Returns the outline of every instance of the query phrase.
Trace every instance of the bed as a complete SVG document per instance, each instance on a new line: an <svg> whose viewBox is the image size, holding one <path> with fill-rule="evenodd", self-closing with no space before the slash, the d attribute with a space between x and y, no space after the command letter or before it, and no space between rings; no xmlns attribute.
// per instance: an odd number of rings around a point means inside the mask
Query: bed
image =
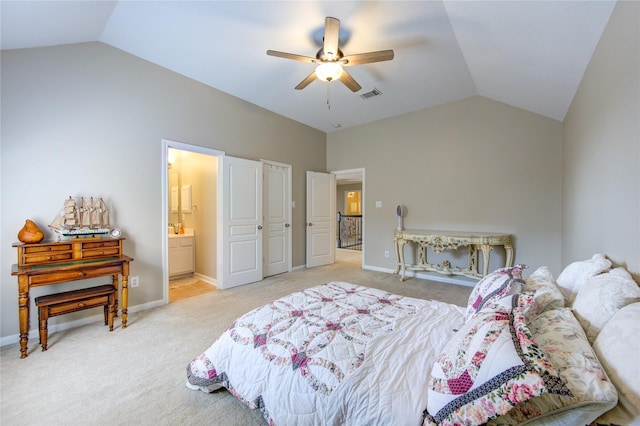
<svg viewBox="0 0 640 426"><path fill-rule="evenodd" d="M242 315L207 349L187 365L187 387L208 392L224 388L253 409L259 409L270 425L376 425L533 424L638 424L640 401L639 377L640 289L625 268L614 268L603 254L589 259L571 264L555 279L546 267L539 268L524 279L525 265L499 269L480 280L473 290L466 307L396 295L378 289L336 281L290 294ZM622 340L619 335L637 337Z"/></svg>

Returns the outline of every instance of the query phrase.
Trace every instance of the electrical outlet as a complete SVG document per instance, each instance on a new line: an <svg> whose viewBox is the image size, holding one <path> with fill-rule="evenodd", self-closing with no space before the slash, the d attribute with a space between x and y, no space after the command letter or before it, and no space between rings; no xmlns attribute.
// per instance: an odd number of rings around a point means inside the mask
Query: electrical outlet
<svg viewBox="0 0 640 426"><path fill-rule="evenodd" d="M139 285L139 277L137 276L132 276L134 277L130 277L130 287L138 287Z"/></svg>
<svg viewBox="0 0 640 426"><path fill-rule="evenodd" d="M389 251L385 251L384 254L386 259L387 258L389 257Z"/></svg>

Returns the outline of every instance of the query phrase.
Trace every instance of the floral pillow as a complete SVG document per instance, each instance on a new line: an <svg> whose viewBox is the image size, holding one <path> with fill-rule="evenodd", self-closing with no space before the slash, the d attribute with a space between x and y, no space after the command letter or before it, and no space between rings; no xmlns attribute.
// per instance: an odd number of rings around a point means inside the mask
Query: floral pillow
<svg viewBox="0 0 640 426"><path fill-rule="evenodd" d="M524 314L525 307L520 305L522 297L514 294L511 298L513 309L509 312L493 311L482 311L470 319L447 345L433 367L429 381L428 402L424 424L448 425L473 423L481 424L508 412L516 406L532 398L548 393L572 395L546 356L538 347L526 325Z"/></svg>
<svg viewBox="0 0 640 426"><path fill-rule="evenodd" d="M552 363L559 376L563 379L572 395L548 393L520 404L506 414L489 421L488 425L513 426L532 421L536 424L573 425L589 425L600 415L615 406L618 396L615 388L608 378L596 354L587 339L584 331L572 312L570 308L558 308L544 311L529 323L528 327L539 347ZM616 351L618 347L612 349Z"/></svg>
<svg viewBox="0 0 640 426"><path fill-rule="evenodd" d="M470 295L465 316L465 322L482 310L487 303L493 302L508 295L518 293L522 284L524 284L522 277L522 270L528 267L525 265L519 264L512 267L499 269L482 278L476 285Z"/></svg>

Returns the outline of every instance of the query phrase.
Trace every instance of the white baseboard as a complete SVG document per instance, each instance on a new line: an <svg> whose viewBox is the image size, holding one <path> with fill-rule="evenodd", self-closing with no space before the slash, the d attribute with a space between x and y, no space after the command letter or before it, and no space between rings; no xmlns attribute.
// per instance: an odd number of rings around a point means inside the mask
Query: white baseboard
<svg viewBox="0 0 640 426"><path fill-rule="evenodd" d="M102 324L104 321L104 316L102 312L98 314L76 320L65 322L58 324L52 324L48 325L48 330L49 334L82 326L100 321ZM156 301L150 302L133 306L128 308L128 312L129 314L166 305L163 300L158 300ZM15 334L0 338L0 347L1 347L19 342L19 334ZM39 331L37 327L29 330L28 338L31 340L34 339L39 339Z"/></svg>
<svg viewBox="0 0 640 426"><path fill-rule="evenodd" d="M406 278L415 278L440 282L473 287L477 284L478 280L474 280L470 278L462 277L455 277L444 276L438 273L407 271L405 275ZM364 265L363 269L394 274L395 269L376 267L377 266Z"/></svg>
<svg viewBox="0 0 640 426"><path fill-rule="evenodd" d="M306 269L306 265L301 265L299 266L293 267L291 270L291 272L301 271Z"/></svg>
<svg viewBox="0 0 640 426"><path fill-rule="evenodd" d="M217 287L217 279L195 272L192 276L196 277L202 281L203 281L209 284L213 285Z"/></svg>

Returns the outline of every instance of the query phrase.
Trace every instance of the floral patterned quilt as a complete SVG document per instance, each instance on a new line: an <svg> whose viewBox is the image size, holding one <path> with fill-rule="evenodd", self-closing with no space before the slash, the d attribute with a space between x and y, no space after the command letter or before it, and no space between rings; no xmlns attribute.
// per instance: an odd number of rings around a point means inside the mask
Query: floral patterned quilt
<svg viewBox="0 0 640 426"><path fill-rule="evenodd" d="M342 282L332 282L292 294L251 311L236 320L209 348L187 366L188 387L211 391L223 386L251 408L260 410L271 425L327 425L420 424L426 403L429 374L438 355L464 321L462 308L449 304L400 296L379 290Z"/></svg>

